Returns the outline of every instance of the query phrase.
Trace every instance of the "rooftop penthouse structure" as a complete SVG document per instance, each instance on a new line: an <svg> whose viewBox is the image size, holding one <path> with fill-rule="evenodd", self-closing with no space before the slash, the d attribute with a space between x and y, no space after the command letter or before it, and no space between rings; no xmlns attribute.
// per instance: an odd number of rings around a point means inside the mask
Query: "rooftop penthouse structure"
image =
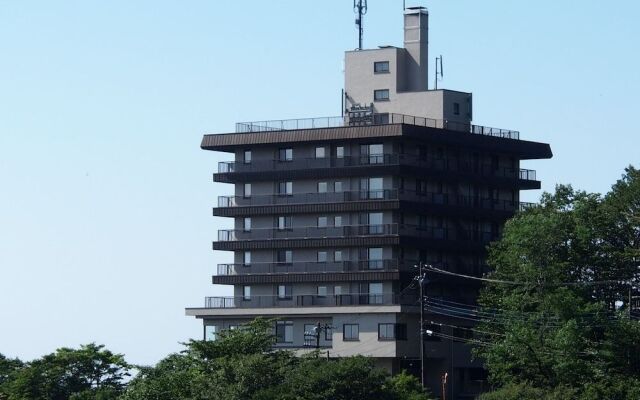
<svg viewBox="0 0 640 400"><path fill-rule="evenodd" d="M186 309L186 314L202 320L205 339L214 339L221 330L233 329L258 316L279 318L274 325L278 348L305 350L310 343L310 333L320 324L325 327L318 345L332 357L367 355L394 373L404 369L418 374L420 352L419 295L413 283L419 261L445 271L480 277L486 270L486 245L500 237L504 222L528 204L520 202L520 190L541 188L534 171L521 168L522 160L550 158L552 154L548 144L522 140L517 131L473 125L471 93L427 89L427 36L428 14L425 8L410 8L404 12L404 48L389 47L345 52L345 115L334 117L237 123L235 132L205 135L200 146L205 150L228 153L230 160L219 164L213 181L230 185L229 195L220 196L212 214L234 219L233 229L219 229L212 250L233 252L233 261L213 268L212 284L233 285L233 297L207 296L201 306ZM484 388L484 372L479 362L471 360L469 343L445 337L469 337L461 329L472 324L433 309L427 311L428 330L435 334L425 337L426 378L433 393L440 393L440 376L448 371L451 399L472 398ZM443 274L431 278L425 294L433 302L444 301L474 304L479 287L477 282Z"/></svg>

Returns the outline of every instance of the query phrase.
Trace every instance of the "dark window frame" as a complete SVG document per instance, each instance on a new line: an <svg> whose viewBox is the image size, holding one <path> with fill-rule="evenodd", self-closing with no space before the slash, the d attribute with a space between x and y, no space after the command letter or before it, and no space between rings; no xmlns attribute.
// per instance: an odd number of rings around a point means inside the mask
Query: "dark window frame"
<svg viewBox="0 0 640 400"><path fill-rule="evenodd" d="M390 73L390 62L388 61L375 61L374 64L374 74L386 74ZM380 68L378 67L383 67L386 66L386 68Z"/></svg>
<svg viewBox="0 0 640 400"><path fill-rule="evenodd" d="M375 90L374 91L374 102L386 101L390 101L390 90L388 89L377 89ZM386 97L383 95L386 94Z"/></svg>
<svg viewBox="0 0 640 400"><path fill-rule="evenodd" d="M343 341L360 341L359 336L359 324L343 324ZM352 338L352 337L347 338L347 328L348 326L351 330L354 327L356 327L357 333L356 338ZM350 336L352 336L353 331L350 331Z"/></svg>

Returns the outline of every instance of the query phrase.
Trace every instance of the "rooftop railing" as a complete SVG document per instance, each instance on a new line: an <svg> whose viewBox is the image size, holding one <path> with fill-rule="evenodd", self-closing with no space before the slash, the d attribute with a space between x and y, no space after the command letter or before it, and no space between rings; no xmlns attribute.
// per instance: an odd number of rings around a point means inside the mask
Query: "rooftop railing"
<svg viewBox="0 0 640 400"><path fill-rule="evenodd" d="M370 124L371 125L403 124L428 127L495 137L511 139L519 139L519 132L517 131L483 126L443 120L412 116L394 113L385 114L375 114ZM277 120L250 122L240 122L236 124L236 133L245 133L311 129L356 126L361 126L349 124L348 117L338 117L328 117L297 119Z"/></svg>
<svg viewBox="0 0 640 400"><path fill-rule="evenodd" d="M384 294L350 294L328 295L324 296L320 295L296 295L288 296L266 295L246 296L224 297L205 297L204 308L216 308L220 309L235 308L255 308L278 307L324 307L347 306L366 306L397 305L414 305L418 301L417 296L413 295L403 295L388 293Z"/></svg>

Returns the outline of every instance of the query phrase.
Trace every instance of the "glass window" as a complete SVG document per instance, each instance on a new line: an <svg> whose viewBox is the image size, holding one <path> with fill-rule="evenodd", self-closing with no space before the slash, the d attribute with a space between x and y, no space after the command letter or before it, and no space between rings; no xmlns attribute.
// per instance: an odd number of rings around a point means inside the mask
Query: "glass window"
<svg viewBox="0 0 640 400"><path fill-rule="evenodd" d="M343 340L346 341L355 341L359 340L359 324L344 324L343 327Z"/></svg>
<svg viewBox="0 0 640 400"><path fill-rule="evenodd" d="M214 325L205 325L205 340L208 341L213 341L217 340L218 328L218 326Z"/></svg>
<svg viewBox="0 0 640 400"><path fill-rule="evenodd" d="M288 181L284 182L279 182L278 185L278 194L281 195L292 195L292 183L291 181Z"/></svg>
<svg viewBox="0 0 640 400"><path fill-rule="evenodd" d="M378 62L374 62L374 73L389 73L389 61L380 61Z"/></svg>
<svg viewBox="0 0 640 400"><path fill-rule="evenodd" d="M367 248L367 259L368 259L367 263L368 269L383 269L383 248Z"/></svg>
<svg viewBox="0 0 640 400"><path fill-rule="evenodd" d="M328 223L328 219L326 216L322 216L317 218L317 226L320 227L327 227Z"/></svg>
<svg viewBox="0 0 640 400"><path fill-rule="evenodd" d="M293 157L293 150L290 148L283 148L279 149L279 155L278 160L282 162L287 161L292 161Z"/></svg>
<svg viewBox="0 0 640 400"><path fill-rule="evenodd" d="M252 188L251 183L245 183L244 186L243 193L243 197L247 198L252 196Z"/></svg>
<svg viewBox="0 0 640 400"><path fill-rule="evenodd" d="M342 287L340 286L335 286L334 289L334 295L338 296L342 294Z"/></svg>
<svg viewBox="0 0 640 400"><path fill-rule="evenodd" d="M343 146L340 146L336 147L336 158L344 158L344 148Z"/></svg>
<svg viewBox="0 0 640 400"><path fill-rule="evenodd" d="M251 231L251 218L249 217L245 217L243 220L243 229L245 232L250 231Z"/></svg>
<svg viewBox="0 0 640 400"><path fill-rule="evenodd" d="M343 191L343 186L341 181L337 181L335 182L334 183L334 192L339 193Z"/></svg>
<svg viewBox="0 0 640 400"><path fill-rule="evenodd" d="M383 144L364 144L360 146L361 164L380 164L384 163L384 148Z"/></svg>
<svg viewBox="0 0 640 400"><path fill-rule="evenodd" d="M292 262L292 250L278 250L277 255L277 262L281 264L291 264Z"/></svg>
<svg viewBox="0 0 640 400"><path fill-rule="evenodd" d="M456 102L454 103L453 104L453 111L454 115L460 115L460 104Z"/></svg>
<svg viewBox="0 0 640 400"><path fill-rule="evenodd" d="M342 225L342 216L334 216L334 226L339 227L343 226Z"/></svg>
<svg viewBox="0 0 640 400"><path fill-rule="evenodd" d="M279 285L278 288L278 299L291 299L292 295L292 286L290 285Z"/></svg>
<svg viewBox="0 0 640 400"><path fill-rule="evenodd" d="M252 162L252 152L249 150L245 150L244 153L243 160L245 164L248 164Z"/></svg>
<svg viewBox="0 0 640 400"><path fill-rule="evenodd" d="M318 158L325 158L325 147L316 147L315 150L315 157Z"/></svg>
<svg viewBox="0 0 640 400"><path fill-rule="evenodd" d="M381 283L369 283L368 287L369 293L369 304L382 304L383 302L383 284Z"/></svg>
<svg viewBox="0 0 640 400"><path fill-rule="evenodd" d="M391 323L380 323L382 324L378 324L378 340L394 340L395 338L395 324Z"/></svg>
<svg viewBox="0 0 640 400"><path fill-rule="evenodd" d="M327 182L318 182L318 193L326 193L328 187Z"/></svg>
<svg viewBox="0 0 640 400"><path fill-rule="evenodd" d="M320 297L326 297L327 295L327 287L325 286L318 286L317 289L317 295Z"/></svg>
<svg viewBox="0 0 640 400"><path fill-rule="evenodd" d="M382 89L378 90L374 90L374 101L389 101L389 90L387 89Z"/></svg>
<svg viewBox="0 0 640 400"><path fill-rule="evenodd" d="M236 330L240 328L240 325L236 324L232 324L228 326L228 330Z"/></svg>
<svg viewBox="0 0 640 400"><path fill-rule="evenodd" d="M384 229L383 220L383 213L368 213L368 234L382 234Z"/></svg>
<svg viewBox="0 0 640 400"><path fill-rule="evenodd" d="M293 321L276 321L276 343L293 343Z"/></svg>
<svg viewBox="0 0 640 400"><path fill-rule="evenodd" d="M243 300L250 300L251 298L251 286L243 286Z"/></svg>
<svg viewBox="0 0 640 400"><path fill-rule="evenodd" d="M341 250L337 250L335 251L334 252L334 261L337 262L341 262L343 261L343 257L342 252Z"/></svg>
<svg viewBox="0 0 640 400"><path fill-rule="evenodd" d="M327 262L327 252L325 251L318 251L317 254L317 261L320 262Z"/></svg>
<svg viewBox="0 0 640 400"><path fill-rule="evenodd" d="M325 334L325 340L330 341L332 340L332 332L333 332L331 327L330 326L326 326L324 330Z"/></svg>
<svg viewBox="0 0 640 400"><path fill-rule="evenodd" d="M292 217L290 216L279 216L277 222L277 228L280 230L290 229L292 225Z"/></svg>
<svg viewBox="0 0 640 400"><path fill-rule="evenodd" d="M383 178L379 178L368 178L368 199L384 199Z"/></svg>
<svg viewBox="0 0 640 400"><path fill-rule="evenodd" d="M245 266L249 266L251 263L251 252L249 251L244 251L243 258L243 263Z"/></svg>
<svg viewBox="0 0 640 400"><path fill-rule="evenodd" d="M314 346L315 342L317 326L316 324L304 324L304 328L305 340L309 341L313 341Z"/></svg>

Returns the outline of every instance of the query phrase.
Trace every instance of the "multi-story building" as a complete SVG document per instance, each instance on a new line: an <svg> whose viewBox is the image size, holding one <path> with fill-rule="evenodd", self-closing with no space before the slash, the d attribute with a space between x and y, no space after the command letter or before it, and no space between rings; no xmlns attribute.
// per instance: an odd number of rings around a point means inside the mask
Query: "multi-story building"
<svg viewBox="0 0 640 400"><path fill-rule="evenodd" d="M204 135L202 149L229 153L234 160L220 163L214 181L233 185L233 193L219 198L213 215L234 218L234 229L220 230L212 249L234 252L234 263L218 265L212 283L234 286L233 297L207 297L203 307L187 308L187 314L203 320L205 338L213 339L220 330L231 329L258 316L278 317L275 327L278 348L303 349L309 340L308 333L319 323L333 327L322 334L320 346L333 357L367 354L392 371L407 369L415 372L419 366L419 299L413 283L416 263L423 262L458 274L480 276L485 272L486 245L499 237L504 222L521 208L519 190L541 188L534 171L519 168L521 160L551 158L550 145L521 140L515 131L472 125L471 93L427 89L427 11L420 7L405 11L405 46L346 52L345 62L345 117L237 123L235 133ZM482 389L483 371L480 364L471 361L469 346L464 340L450 340L443 337L466 339L470 321L428 311L429 331L443 334L426 336L427 380L434 393L439 393L441 374L448 372L451 398L464 398ZM473 305L479 288L475 281L440 275L432 277L426 289L428 297Z"/></svg>

